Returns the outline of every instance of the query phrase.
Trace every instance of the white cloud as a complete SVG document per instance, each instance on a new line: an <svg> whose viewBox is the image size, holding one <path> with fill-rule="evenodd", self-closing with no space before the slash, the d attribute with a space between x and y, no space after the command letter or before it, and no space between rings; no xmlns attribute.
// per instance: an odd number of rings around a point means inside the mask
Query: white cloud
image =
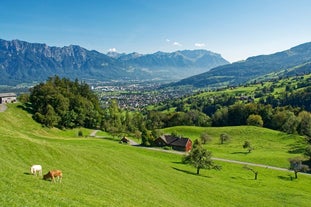
<svg viewBox="0 0 311 207"><path fill-rule="evenodd" d="M182 46L182 44L178 42L174 42L173 45L176 46Z"/></svg>
<svg viewBox="0 0 311 207"><path fill-rule="evenodd" d="M116 48L111 48L107 51L112 52L116 52L117 51Z"/></svg>
<svg viewBox="0 0 311 207"><path fill-rule="evenodd" d="M195 43L195 45L194 43L195 47L200 47L201 48L206 46L205 43Z"/></svg>
<svg viewBox="0 0 311 207"><path fill-rule="evenodd" d="M165 39L167 40L165 41L169 43L171 41L169 39Z"/></svg>

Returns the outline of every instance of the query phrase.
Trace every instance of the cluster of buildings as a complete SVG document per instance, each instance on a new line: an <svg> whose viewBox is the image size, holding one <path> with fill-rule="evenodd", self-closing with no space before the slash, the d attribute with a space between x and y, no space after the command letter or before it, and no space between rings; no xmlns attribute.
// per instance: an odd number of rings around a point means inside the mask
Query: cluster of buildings
<svg viewBox="0 0 311 207"><path fill-rule="evenodd" d="M133 85L113 86L101 86L93 87L93 90L97 93L100 98L103 107L107 107L112 99L117 100L120 108L132 110L142 108L148 105L151 105L165 101L165 100L178 98L190 92L188 89L183 91L179 90L165 90L157 89L158 85L151 85L145 86L137 85Z"/></svg>

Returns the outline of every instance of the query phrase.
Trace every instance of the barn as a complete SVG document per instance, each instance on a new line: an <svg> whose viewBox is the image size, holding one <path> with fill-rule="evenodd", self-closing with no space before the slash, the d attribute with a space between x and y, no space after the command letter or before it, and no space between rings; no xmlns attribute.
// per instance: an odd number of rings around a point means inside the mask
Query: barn
<svg viewBox="0 0 311 207"><path fill-rule="evenodd" d="M15 93L0 93L0 104L11 103L13 103L17 101L17 100L16 96L17 97Z"/></svg>
<svg viewBox="0 0 311 207"><path fill-rule="evenodd" d="M159 137L154 141L154 143L155 145L161 147L165 146L169 146L173 148L172 149L180 151L184 151L187 152L191 150L192 148L192 141L188 138L181 137L177 137L170 135L163 135Z"/></svg>

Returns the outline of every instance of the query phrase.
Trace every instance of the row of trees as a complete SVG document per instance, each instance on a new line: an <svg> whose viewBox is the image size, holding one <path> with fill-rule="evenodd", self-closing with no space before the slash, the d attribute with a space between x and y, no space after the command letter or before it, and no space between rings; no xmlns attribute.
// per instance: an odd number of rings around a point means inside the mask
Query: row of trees
<svg viewBox="0 0 311 207"><path fill-rule="evenodd" d="M247 104L238 102L228 106L219 107L211 116L199 111L192 109L188 111L170 112L148 111L146 115L146 125L148 129L153 129L162 128L180 125L209 126L230 126L251 125L268 128L281 131L292 134L297 133L311 138L311 113L307 111L298 108L286 107L278 107L274 108L270 105L266 105L258 103L247 103Z"/></svg>
<svg viewBox="0 0 311 207"><path fill-rule="evenodd" d="M212 119L212 126L227 126L250 125L261 126L281 131L288 133L298 133L307 137L311 137L311 113L298 108L286 107L278 107L274 108L270 105L266 105L253 103L243 104L245 103L237 103L227 107L223 107L219 109L213 114Z"/></svg>

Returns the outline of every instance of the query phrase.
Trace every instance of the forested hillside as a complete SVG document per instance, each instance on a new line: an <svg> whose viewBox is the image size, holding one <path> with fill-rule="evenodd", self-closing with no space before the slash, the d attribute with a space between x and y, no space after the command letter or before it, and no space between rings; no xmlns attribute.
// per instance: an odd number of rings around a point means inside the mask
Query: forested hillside
<svg viewBox="0 0 311 207"><path fill-rule="evenodd" d="M264 127L282 131L293 134L296 133L303 135L311 139L311 75L298 76L270 81L244 85L239 87L230 87L223 89L199 92L194 95L178 99L168 101L160 105L156 106L154 111L149 112L147 120L154 125L154 128L168 127L174 125L189 125L189 119L193 120L191 125L231 126L248 125L252 125Z"/></svg>

